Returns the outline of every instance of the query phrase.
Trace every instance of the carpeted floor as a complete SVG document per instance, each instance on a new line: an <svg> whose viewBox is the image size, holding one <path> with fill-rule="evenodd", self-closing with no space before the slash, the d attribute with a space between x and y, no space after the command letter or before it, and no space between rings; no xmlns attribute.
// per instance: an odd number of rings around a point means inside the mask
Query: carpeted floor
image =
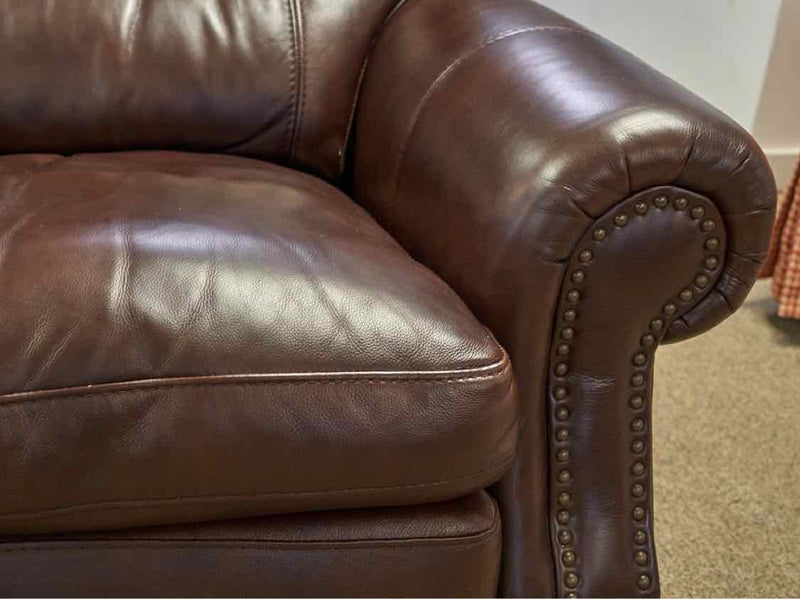
<svg viewBox="0 0 800 599"><path fill-rule="evenodd" d="M655 535L664 597L783 597L800 595L800 321L778 319L767 281L758 282L744 306L733 317L700 338L661 348L657 353L654 404Z"/></svg>

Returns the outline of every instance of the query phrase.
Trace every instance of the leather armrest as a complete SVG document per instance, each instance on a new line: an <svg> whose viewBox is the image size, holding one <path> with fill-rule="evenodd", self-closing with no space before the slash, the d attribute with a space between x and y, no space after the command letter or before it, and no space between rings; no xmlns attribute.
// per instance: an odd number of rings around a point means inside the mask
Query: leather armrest
<svg viewBox="0 0 800 599"><path fill-rule="evenodd" d="M544 543L550 544L555 561L556 591L563 594L636 596L658 594L651 520L649 410L653 353L658 343L679 340L706 330L732 313L744 300L764 258L774 209L775 183L762 151L741 127L693 94L623 50L573 22L527 0L411 0L400 7L382 30L367 65L355 123L353 184L355 197L415 256L450 283L510 352L525 406L519 461L498 492L507 525L503 590L508 594L551 594L553 565L532 554ZM550 479L547 497L531 491L545 476ZM563 491L571 495L572 507L558 505ZM644 485L644 495L630 496L634 484ZM641 520L630 516L638 506L646 512ZM629 407L632 396L642 396L639 408Z"/></svg>
<svg viewBox="0 0 800 599"><path fill-rule="evenodd" d="M409 2L397 10L381 35L369 60L357 115L354 182L357 198L417 254L485 310L496 300L498 284L506 288L509 254L523 255L525 261L565 262L591 221L634 193L660 185L673 185L705 195L719 207L730 236L724 271L714 290L682 318L673 322L665 338L670 342L709 329L742 303L763 259L772 219L775 185L764 155L749 135L725 115L625 51L567 19L527 0L440 0L436 2Z"/></svg>

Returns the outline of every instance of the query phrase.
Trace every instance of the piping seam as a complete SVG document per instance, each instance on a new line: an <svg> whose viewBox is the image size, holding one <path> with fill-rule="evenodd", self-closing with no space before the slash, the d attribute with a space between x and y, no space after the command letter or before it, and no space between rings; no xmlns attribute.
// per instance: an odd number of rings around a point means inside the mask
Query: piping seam
<svg viewBox="0 0 800 599"><path fill-rule="evenodd" d="M510 30L494 35L467 52L461 55L448 65L436 78L423 96L412 115L409 127L392 170L392 185L389 189L393 189L391 203L393 204L397 196L399 185L399 177L406 154L417 125L425 108L433 95L446 79L461 66L465 64L482 50L496 43L522 34L546 31L560 31L598 37L593 32L562 26L535 26Z"/></svg>
<svg viewBox="0 0 800 599"><path fill-rule="evenodd" d="M294 122L289 155L290 161L295 158L297 145L301 135L306 101L306 69L305 32L301 0L291 0L293 5L293 33L295 42L296 86L294 113Z"/></svg>
<svg viewBox="0 0 800 599"><path fill-rule="evenodd" d="M297 41L296 21L294 0L286 0L287 9L289 18L291 45L290 76L289 94L290 112L286 128L284 144L290 157L293 150L294 138L294 134L296 123L296 113L298 97L297 90L297 66L298 62Z"/></svg>
<svg viewBox="0 0 800 599"><path fill-rule="evenodd" d="M371 42L363 60L355 90L343 141L339 151L339 175L341 178L344 174L349 146L351 142L352 133L358 102L360 98L364 79L372 53L381 35L392 18L407 2L407 0L399 0L399 2L395 5L381 24Z"/></svg>
<svg viewBox="0 0 800 599"><path fill-rule="evenodd" d="M124 548L113 544L124 543L133 546L160 545L172 548L193 548L199 545L209 547L241 549L263 545L289 545L297 547L312 547L316 549L325 549L324 545L353 546L358 547L391 543L407 545L415 545L419 543L442 542L442 544L459 544L473 541L478 542L496 533L500 524L499 511L496 503L492 500L490 521L487 526L476 531L463 534L404 537L347 538L327 540L302 540L281 538L267 539L250 539L235 537L225 539L206 537L193 537L189 539L169 536L159 537L136 536L124 538L78 533L81 538L70 537L68 533L31 542L23 538L12 538L6 543L17 547L4 547L0 542L0 553L8 553L29 551L54 551L62 549ZM282 515L288 516L297 515L290 513ZM93 545L85 545L88 541Z"/></svg>
<svg viewBox="0 0 800 599"><path fill-rule="evenodd" d="M166 504L177 506L205 504L243 500L255 501L272 497L320 496L342 494L374 494L378 492L390 490L406 490L436 487L459 483L484 476L488 473L504 471L514 458L513 450L510 455L492 465L466 475L442 479L430 482L401 485L392 485L326 490L302 491L282 491L233 495L185 496L175 499L165 499L113 500L79 504L30 512L13 512L0 514L0 521L24 518L39 518L64 514L94 510L106 512L136 508L141 509L158 508Z"/></svg>
<svg viewBox="0 0 800 599"><path fill-rule="evenodd" d="M507 358L503 361L484 368L464 371L464 373L453 375L446 372L442 374L443 378L436 378L430 375L425 376L415 375L401 378L395 374L380 378L362 378L349 373L337 378L296 380L277 379L270 375L260 375L268 378L264 380L245 381L224 379L195 383L189 383L179 378L169 382L149 386L143 381L131 387L120 389L104 390L105 385L99 385L92 392L69 396L70 388L25 392L0 396L0 409L7 406L50 400L60 400L81 399L91 397L109 397L124 394L172 389L197 389L205 387L225 387L244 388L258 386L297 386L320 385L355 384L377 385L382 384L400 385L407 384L450 384L502 378L510 369L511 364ZM67 397L58 397L57 394L67 394ZM31 396L46 394L43 398ZM74 392L87 386L71 390ZM501 369L491 373L496 367ZM476 374L480 372L488 372L488 374ZM235 376L252 376L250 375L231 375ZM111 383L106 385L115 385L120 383ZM294 376L292 375L274 375L278 376Z"/></svg>
<svg viewBox="0 0 800 599"><path fill-rule="evenodd" d="M426 546L462 547L482 544L496 535L499 529L499 523L494 522L489 529L476 534L448 537L426 537L407 539L393 538L329 541L290 541L274 540L232 541L200 540L196 542L152 539L141 540L135 539L122 541L109 539L91 540L92 545L74 545L72 541L56 541L57 545L43 546L32 546L0 547L0 554L6 554L36 552L62 552L90 550L128 550L143 549L202 550L206 549L246 551L250 550L285 551L340 551L344 549L399 549L407 547ZM28 543L49 544L55 542L47 540Z"/></svg>

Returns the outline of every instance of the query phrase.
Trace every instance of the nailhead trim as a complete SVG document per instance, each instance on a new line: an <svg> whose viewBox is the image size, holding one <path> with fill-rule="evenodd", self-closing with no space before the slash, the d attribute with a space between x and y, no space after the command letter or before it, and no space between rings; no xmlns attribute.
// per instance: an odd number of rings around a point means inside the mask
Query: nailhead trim
<svg viewBox="0 0 800 599"><path fill-rule="evenodd" d="M649 484L647 468L644 462L636 458L631 465L631 473L635 481L631 487L631 495L636 503L630 513L635 526L634 541L637 545L645 545L647 541L647 531L639 527L647 524L647 491ZM648 568L642 573L641 569L637 575L636 584L640 590L646 590L650 587L653 576L650 566L651 562L649 554L645 549L635 550L633 559L636 566ZM684 304L689 304L695 301L698 295L690 285L678 291L678 298ZM633 456L639 456L646 451L646 439L634 435L631 443L631 452ZM699 292L706 288L711 280L705 272L698 272L693 281L693 285ZM629 399L629 408L636 413L644 407L644 396L637 393ZM646 431L646 422L642 417L636 417L631 422L631 432L635 435ZM632 363L634 367L647 366L649 356L641 350L633 355ZM706 254L704 265L706 271L714 271L719 265L719 257ZM675 301L667 301L663 307L663 314L668 317L676 316L678 309ZM700 233L709 233L717 227L713 218L700 221ZM652 333L644 332L641 338L641 348L652 348L656 339ZM706 211L703 206L697 205L690 208L689 214L692 219L699 220L705 216ZM702 240L707 253L716 250L719 245L719 240L713 236ZM658 333L665 329L665 322L659 317L655 317L649 324L650 331ZM685 211L689 206L689 201L683 197L678 197L673 202L673 207L679 211ZM662 195L652 201L657 208L665 208L668 202ZM638 383L644 378L644 374L634 372L631 381L633 387L639 387Z"/></svg>
<svg viewBox="0 0 800 599"><path fill-rule="evenodd" d="M715 253L721 242L712 235L718 224L711 218L706 218L706 209L701 205L692 206L685 196L672 193L658 193L650 202L641 200L633 204L633 215L646 218L651 203L656 210L665 210L671 205L674 210L682 212L698 223L705 254L701 269L686 287L676 290L676 296L663 303L662 313L654 316L641 336L639 348L632 354L631 361L629 408L634 416L630 422L630 451L634 458L629 468L633 481L629 491L634 503L630 513L634 529L633 542L640 547L647 546L648 503L649 475L647 464L640 458L647 450L647 438L641 436L648 428L646 419L638 415L645 407L645 399L649 394L649 377L653 353L658 341L680 309L684 311L697 301L711 281L710 275L716 272L722 261ZM559 358L553 369L555 381L551 388L551 395L557 402L553 413L559 425L554 432L554 442L559 445L569 442L569 420L574 409L567 406L569 395L568 382L562 379L570 372L568 360L570 345L577 333L573 326L579 319L578 309L583 292L573 287L566 292L565 300L576 307L565 310L562 314L555 337L559 340L555 352ZM558 464L557 484L562 487L557 496L558 509L555 513L558 545L560 549L559 561L564 567L562 581L568 597L577 597L576 591L581 581L579 573L580 559L573 546L572 512L568 509L573 499L571 490L574 479L568 466L572 457L568 448L560 447L554 456ZM597 226L592 231L591 240L585 242L595 247L580 247L576 259L581 266L569 272L569 279L577 288L589 278L590 264L603 243L615 230L626 227L631 221L631 216L623 211L616 211L613 217L613 227ZM638 590L647 591L650 587L654 576L651 557L645 547L636 550L631 556Z"/></svg>

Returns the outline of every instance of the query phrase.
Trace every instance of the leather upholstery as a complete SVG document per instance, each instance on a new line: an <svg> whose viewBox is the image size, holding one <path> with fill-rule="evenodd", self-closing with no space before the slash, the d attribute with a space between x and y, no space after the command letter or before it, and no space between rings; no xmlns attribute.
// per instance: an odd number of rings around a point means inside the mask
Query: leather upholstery
<svg viewBox="0 0 800 599"><path fill-rule="evenodd" d="M500 477L513 453L516 434L516 402L510 365L504 352L449 288L410 257L360 208L330 185L295 171L238 157L148 152L73 156L13 156L0 158L0 308L4 325L0 331L0 470L4 491L0 496L0 533L88 530L306 510L436 501L479 489Z"/></svg>
<svg viewBox="0 0 800 599"><path fill-rule="evenodd" d="M703 301L720 277L728 239L718 209L707 198L680 188L660 186L639 193L614 206L588 229L570 258L560 294L552 339L548 392L550 452L550 510L551 544L556 561L556 579L563 592L573 591L583 596L657 596L659 587L653 512L651 411L654 354L670 325Z"/></svg>
<svg viewBox="0 0 800 599"><path fill-rule="evenodd" d="M500 562L500 521L495 503L483 492L449 502L409 507L310 513L236 521L54 537L22 538L0 541L0 596L144 597L195 597L286 596L311 597L390 596L489 597L495 594Z"/></svg>
<svg viewBox="0 0 800 599"><path fill-rule="evenodd" d="M762 152L746 132L697 97L619 48L569 20L526 0L407 1L386 25L370 57L357 112L354 145L353 195L416 257L448 281L510 353L518 377L522 413L518 454L510 472L496 489L505 525L503 591L513 595L567 594L561 579L553 588L554 563L541 558L551 552L547 494L540 492L549 473L545 406L547 373L555 312L568 261L593 222L638 192L669 184L704 195L718 207L729 240L722 273L689 312L670 322L666 341L684 338L712 327L740 304L753 282L767 242L775 196L774 181ZM626 302L608 306L609 350L629 362L631 348L613 343L613 325L632 317L650 319L652 314L629 314ZM628 562L593 579L583 579L579 594L600 595L614 592L606 581L629 575ZM671 255L648 267L658 270L684 267ZM653 243L668 249L669 228L651 234ZM625 294L623 269L606 283ZM603 371L581 373L602 387ZM663 298L676 293L664 280ZM657 594L657 584L645 591Z"/></svg>
<svg viewBox="0 0 800 599"><path fill-rule="evenodd" d="M0 283L0 543L0 584L17 594L206 594L486 594L497 577L496 516L487 527L485 495L438 506L344 511L449 500L491 485L503 528L500 595L656 596L659 590L653 534L650 414L655 348L708 330L741 305L763 260L776 193L764 155L745 131L694 95L606 40L529 0L96 0L74 3L39 0L0 0ZM108 529L170 523L187 527L10 539L7 535ZM280 163L336 183L379 220L377 224L343 193L317 179L269 163ZM202 525L196 522L237 517L250 520Z"/></svg>
<svg viewBox="0 0 800 599"><path fill-rule="evenodd" d="M57 3L46 0L0 0L0 153L168 149L234 153L289 164L334 180L339 177L342 152L361 68L371 42L396 0L186 0L99 0Z"/></svg>

